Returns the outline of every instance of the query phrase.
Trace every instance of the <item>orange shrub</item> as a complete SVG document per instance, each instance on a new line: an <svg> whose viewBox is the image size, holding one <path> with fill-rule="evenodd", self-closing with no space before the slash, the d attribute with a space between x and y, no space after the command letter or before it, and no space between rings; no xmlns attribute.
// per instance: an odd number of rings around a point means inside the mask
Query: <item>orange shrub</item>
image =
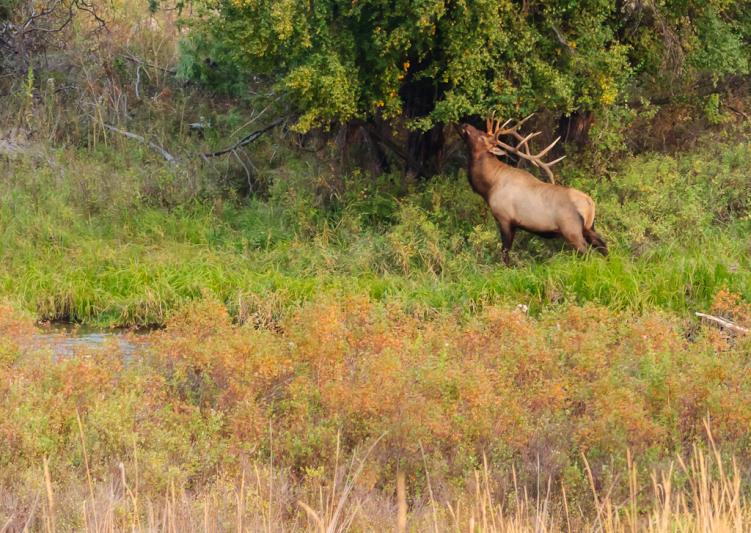
<svg viewBox="0 0 751 533"><path fill-rule="evenodd" d="M49 354L31 352L3 367L0 434L7 445L0 453L7 475L38 464L43 456L65 456L68 462L54 468L83 473L77 416L80 412L94 476L103 475L122 461L139 467L142 480L162 489L176 478L188 486L204 484L223 472L234 473L248 461L270 460L301 478L319 479L328 473L339 440L345 457L382 437L369 462L364 479L371 488L390 483L398 464L417 477L427 464L438 490L448 490L487 458L500 472L515 464L530 474L541 464L546 476L584 487L582 453L587 455L597 484L613 473L609 462L631 450L645 468L687 450L704 435L704 422L708 416L716 439L742 460L750 463L748 428L751 424L751 377L747 362L751 340L721 338L709 327L687 326L685 320L654 312L635 317L592 305L563 307L535 319L517 310L490 306L471 318L447 314L424 318L359 297L337 301L323 299L307 304L277 322L273 330L233 324L223 305L209 300L190 304L172 317L165 329L148 335L146 352L124 359L114 346L50 363ZM4 313L0 338L7 339L19 329ZM742 303L724 295L720 300L742 309ZM533 480L519 473L521 483Z"/></svg>

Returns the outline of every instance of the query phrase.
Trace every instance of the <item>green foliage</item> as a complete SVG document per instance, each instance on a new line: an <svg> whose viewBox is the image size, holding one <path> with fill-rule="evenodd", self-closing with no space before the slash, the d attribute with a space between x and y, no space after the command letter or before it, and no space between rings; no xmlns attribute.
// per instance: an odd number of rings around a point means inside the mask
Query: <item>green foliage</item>
<svg viewBox="0 0 751 533"><path fill-rule="evenodd" d="M747 2L682 0L672 2L616 4L600 0L544 0L520 3L509 1L446 2L437 0L386 2L378 0L304 2L300 0L204 0L209 15L189 36L184 60L194 65L200 43L212 43L212 59L225 68L248 75L269 77L300 113L299 131L355 119L408 117L412 127L427 129L437 122L449 122L494 110L513 117L545 107L559 113L612 107L638 80L654 93L680 81L691 83L700 75L709 75L715 80L748 72L751 27ZM204 73L184 71L186 75L205 79Z"/></svg>
<svg viewBox="0 0 751 533"><path fill-rule="evenodd" d="M747 2L719 0L672 0L650 4L638 2L625 4L626 28L631 46L631 63L637 66L637 71L645 75L643 79L653 91L679 93L685 97L691 97L697 80L709 76L715 83L724 77L747 74L750 60L748 43L751 38L751 10Z"/></svg>
<svg viewBox="0 0 751 533"><path fill-rule="evenodd" d="M723 112L721 109L721 98L719 93L712 93L706 98L704 106L704 111L706 118L710 123L715 125L730 122L733 118L731 114L727 112Z"/></svg>
<svg viewBox="0 0 751 533"><path fill-rule="evenodd" d="M20 0L0 0L0 20L6 20L10 19L12 13L14 8L16 7Z"/></svg>
<svg viewBox="0 0 751 533"><path fill-rule="evenodd" d="M180 58L177 68L177 75L182 78L197 81L234 96L241 96L247 85L248 81L247 76L243 76L234 63L230 62L216 62L211 59L215 57L225 57L231 52L226 47L226 43L218 40L209 40L200 33L196 32L191 35L191 40L184 40L180 42Z"/></svg>
<svg viewBox="0 0 751 533"><path fill-rule="evenodd" d="M380 0L369 0L350 3L334 1L314 2L229 0L208 4L219 13L191 35L195 42L205 42L208 35L223 49L213 58L219 63L238 66L246 73L271 77L302 113L298 128L305 131L315 126L380 115L391 119L411 110L412 102L407 94L420 88L435 95L428 114L415 117L414 125L427 129L436 121L448 121L493 109L514 113L547 107L567 112L583 107L589 108L613 104L628 75L627 48L616 42L609 21L614 14L610 3L595 1L531 4L524 9L514 3L489 1L449 4L439 1L385 3ZM563 44L557 40L562 31L567 37Z"/></svg>
<svg viewBox="0 0 751 533"><path fill-rule="evenodd" d="M739 31L738 25L733 23L722 20L716 11L710 11L698 20L696 29L697 39L702 40L702 44L694 48L690 55L690 65L700 72L709 73L715 81L724 76L731 75L744 75L749 73L749 62L751 58L747 50L748 42L744 42L743 36ZM751 33L751 28L744 28L739 29L744 32L748 38Z"/></svg>

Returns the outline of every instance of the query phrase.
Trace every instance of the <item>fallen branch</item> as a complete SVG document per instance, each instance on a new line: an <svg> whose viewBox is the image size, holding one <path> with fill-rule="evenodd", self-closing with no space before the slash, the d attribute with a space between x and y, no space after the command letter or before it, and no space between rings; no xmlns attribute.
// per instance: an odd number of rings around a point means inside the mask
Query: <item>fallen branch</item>
<svg viewBox="0 0 751 533"><path fill-rule="evenodd" d="M265 127L249 134L238 141L233 145L225 149L214 152L200 154L203 158L216 157L233 152L239 148L251 143L267 132L281 124L287 119L283 117L275 120Z"/></svg>
<svg viewBox="0 0 751 533"><path fill-rule="evenodd" d="M126 137L140 142L146 144L154 150L161 154L163 158L171 164L176 165L177 163L177 159L163 148L151 141L149 141L142 136L134 133L122 130L108 124L104 124L104 127L111 131L115 132Z"/></svg>
<svg viewBox="0 0 751 533"><path fill-rule="evenodd" d="M739 334L747 334L751 333L749 329L738 325L726 319L703 313L697 312L694 314L704 321L724 329L732 331Z"/></svg>
<svg viewBox="0 0 751 533"><path fill-rule="evenodd" d="M120 57L142 67L146 67L154 69L159 70L168 74L173 75L177 74L175 69L167 68L151 63L145 61L129 53L122 53Z"/></svg>

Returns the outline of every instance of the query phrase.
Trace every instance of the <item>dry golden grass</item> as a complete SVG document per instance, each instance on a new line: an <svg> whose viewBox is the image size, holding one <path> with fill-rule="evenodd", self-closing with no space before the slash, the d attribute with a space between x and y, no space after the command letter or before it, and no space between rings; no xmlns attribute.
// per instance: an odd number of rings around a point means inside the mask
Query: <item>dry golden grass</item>
<svg viewBox="0 0 751 533"><path fill-rule="evenodd" d="M90 490L61 495L55 493L45 459L43 466L45 494L36 493L31 507L17 516L8 517L1 531L39 530L48 532L74 530L101 533L120 531L211 531L309 531L322 533L352 531L395 531L519 533L597 532L610 533L743 533L751 529L751 508L737 467L725 472L717 449L707 453L696 448L687 462L679 458L665 470L653 473L651 486L639 487L633 467L620 482L628 485L629 496L620 502L612 496L613 487L591 490L591 513L571 505L564 490L552 486L549 479L539 487L539 494L532 495L521 489L510 500L495 493L494 475L487 467L475 472L466 491L449 501L434 500L430 486L413 488L412 495L419 493L406 514L400 518L396 498L381 491L364 491L356 485L367 455L360 461L354 460L319 487L293 488L295 481L284 471L275 470L268 464L247 466L240 479L221 479L197 493L171 483L160 497L139 495L137 471L129 479L120 463L120 475ZM58 517L59 498L78 501L78 516ZM683 488L675 488L678 477L682 480Z"/></svg>

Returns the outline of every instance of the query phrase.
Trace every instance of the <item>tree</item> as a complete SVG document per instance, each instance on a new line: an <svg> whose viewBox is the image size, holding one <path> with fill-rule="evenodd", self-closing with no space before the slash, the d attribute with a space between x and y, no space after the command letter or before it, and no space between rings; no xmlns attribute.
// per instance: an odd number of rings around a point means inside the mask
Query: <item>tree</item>
<svg viewBox="0 0 751 533"><path fill-rule="evenodd" d="M442 142L441 125L492 111L507 116L518 116L544 108L563 116L580 113L589 125L593 111L616 104L638 74L653 84L664 83L665 64L679 52L681 68L666 69L681 76L688 70L708 69L720 76L748 69L749 11L745 2L733 0L630 0L615 2L602 0L270 0L205 0L206 16L193 29L183 70L188 77L206 77L206 63L200 60L203 53L238 81L249 75L266 78L280 90L300 115L294 128L301 131L355 121L410 131L405 140L408 163L430 173Z"/></svg>
<svg viewBox="0 0 751 533"><path fill-rule="evenodd" d="M74 19L80 12L94 20L98 29L105 27L105 22L98 14L97 6L89 0L0 0L0 73L7 71L16 74L25 75L35 59L43 56L49 49L63 49L69 41Z"/></svg>

